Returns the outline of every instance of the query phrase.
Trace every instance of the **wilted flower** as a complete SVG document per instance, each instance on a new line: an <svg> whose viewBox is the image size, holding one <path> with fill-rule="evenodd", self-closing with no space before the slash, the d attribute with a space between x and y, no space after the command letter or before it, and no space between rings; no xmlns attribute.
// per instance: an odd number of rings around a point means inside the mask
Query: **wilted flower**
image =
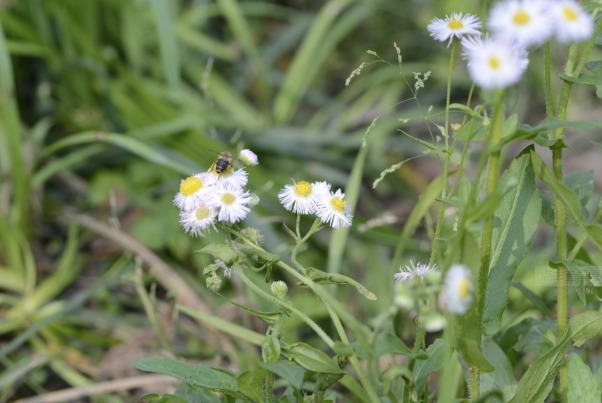
<svg viewBox="0 0 602 403"><path fill-rule="evenodd" d="M401 282L408 281L416 277L423 277L427 274L436 270L437 269L436 265L431 266L420 262L418 262L415 266L411 260L409 265L404 266L406 267L400 267L398 273L394 274L394 278L396 282Z"/></svg>

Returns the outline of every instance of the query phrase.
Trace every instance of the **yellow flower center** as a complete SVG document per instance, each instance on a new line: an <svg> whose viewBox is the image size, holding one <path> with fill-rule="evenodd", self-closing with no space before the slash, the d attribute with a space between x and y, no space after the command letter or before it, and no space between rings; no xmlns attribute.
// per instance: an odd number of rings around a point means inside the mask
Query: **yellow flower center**
<svg viewBox="0 0 602 403"><path fill-rule="evenodd" d="M526 25L530 22L530 18L529 14L524 11L521 10L514 14L513 21L514 24L520 26Z"/></svg>
<svg viewBox="0 0 602 403"><path fill-rule="evenodd" d="M211 211L208 207L204 206L201 207L195 210L195 215L198 220L203 220L210 217L211 213Z"/></svg>
<svg viewBox="0 0 602 403"><path fill-rule="evenodd" d="M180 187L180 191L183 196L188 196L192 195L198 191L203 187L203 181L197 177L189 177L181 182Z"/></svg>
<svg viewBox="0 0 602 403"><path fill-rule="evenodd" d="M448 28L451 30L460 30L465 27L464 26L461 20L455 19L451 19L448 23Z"/></svg>
<svg viewBox="0 0 602 403"><path fill-rule="evenodd" d="M577 14L573 8L569 7L563 7L563 14L564 18L568 21L573 21L577 20Z"/></svg>
<svg viewBox="0 0 602 403"><path fill-rule="evenodd" d="M345 212L346 206L345 202L342 198L336 197L334 197L330 200L330 204L332 208L336 211L343 213Z"/></svg>
<svg viewBox="0 0 602 403"><path fill-rule="evenodd" d="M221 197L222 202L226 205L232 205L236 201L236 197L234 194L230 193L224 193Z"/></svg>
<svg viewBox="0 0 602 403"><path fill-rule="evenodd" d="M469 295L470 285L468 278L462 278L462 279L459 283L458 289L458 293L461 300L465 300Z"/></svg>
<svg viewBox="0 0 602 403"><path fill-rule="evenodd" d="M306 181L301 181L297 183L296 182L294 189L295 194L299 196L305 197L309 196L312 192L312 188L310 183Z"/></svg>
<svg viewBox="0 0 602 403"><path fill-rule="evenodd" d="M496 70L500 68L501 64L501 62L497 57L493 56L491 57L490 57L488 61L489 67L490 67L494 70Z"/></svg>

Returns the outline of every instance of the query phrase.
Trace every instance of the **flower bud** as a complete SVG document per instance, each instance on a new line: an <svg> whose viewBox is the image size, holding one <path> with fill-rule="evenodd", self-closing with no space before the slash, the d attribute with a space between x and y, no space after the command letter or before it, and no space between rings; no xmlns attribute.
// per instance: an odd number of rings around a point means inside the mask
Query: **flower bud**
<svg viewBox="0 0 602 403"><path fill-rule="evenodd" d="M276 297L280 299L284 299L288 291L288 287L285 282L281 281L273 281L271 285L271 291Z"/></svg>

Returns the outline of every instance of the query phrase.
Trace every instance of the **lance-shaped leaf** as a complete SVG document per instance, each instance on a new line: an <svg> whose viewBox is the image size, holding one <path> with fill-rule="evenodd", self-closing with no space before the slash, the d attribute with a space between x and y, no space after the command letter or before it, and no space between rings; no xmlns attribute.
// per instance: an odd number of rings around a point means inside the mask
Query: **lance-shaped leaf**
<svg viewBox="0 0 602 403"><path fill-rule="evenodd" d="M496 333L500 327L502 314L507 303L507 297L511 282L518 266L528 251L538 227L541 209L541 202L535 183L535 177L529 153L523 153L512 162L500 180L500 188L507 190L495 212L495 223L492 240L493 247L491 257L483 317L484 333L490 335Z"/></svg>

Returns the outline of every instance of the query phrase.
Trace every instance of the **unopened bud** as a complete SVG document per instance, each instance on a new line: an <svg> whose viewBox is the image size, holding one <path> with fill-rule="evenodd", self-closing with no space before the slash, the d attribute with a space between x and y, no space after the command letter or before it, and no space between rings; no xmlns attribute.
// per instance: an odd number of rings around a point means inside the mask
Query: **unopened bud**
<svg viewBox="0 0 602 403"><path fill-rule="evenodd" d="M280 299L284 299L288 291L288 287L284 281L273 281L271 285L271 291L276 297Z"/></svg>

